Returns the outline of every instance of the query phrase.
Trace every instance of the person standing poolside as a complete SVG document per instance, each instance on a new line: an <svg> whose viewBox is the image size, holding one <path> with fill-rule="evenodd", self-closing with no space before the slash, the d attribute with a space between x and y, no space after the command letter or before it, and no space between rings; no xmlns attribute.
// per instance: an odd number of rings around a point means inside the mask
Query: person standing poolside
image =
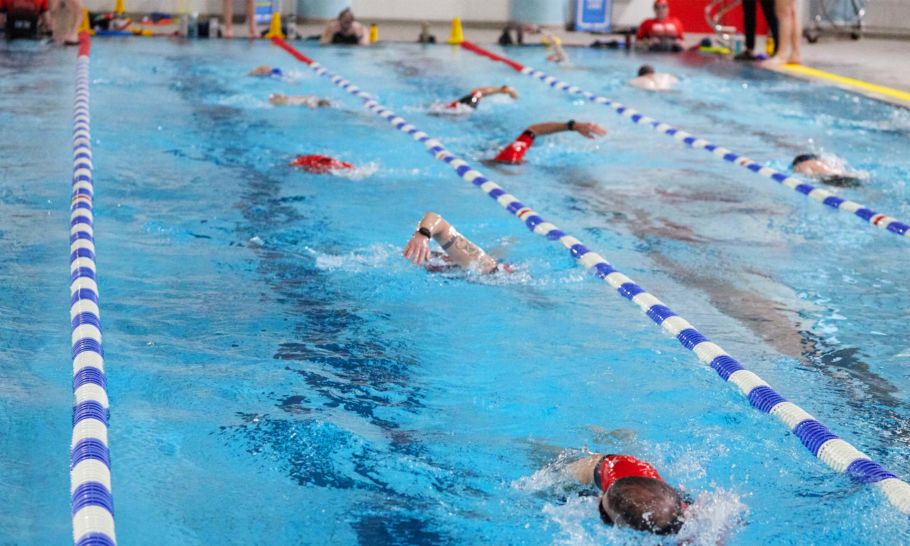
<svg viewBox="0 0 910 546"><path fill-rule="evenodd" d="M531 147L538 136L570 131L579 133L586 138L591 139L607 134L607 131L597 124L590 122L577 122L573 119L566 122L546 122L533 125L527 128L515 141L500 152L494 160L498 162L514 164L521 163L527 151Z"/></svg>
<svg viewBox="0 0 910 546"><path fill-rule="evenodd" d="M513 99L518 99L518 93L512 88L506 85L498 87L480 87L473 89L470 93L459 99L450 103L449 108L455 108L462 104L476 109L481 99L487 96L498 94L507 94Z"/></svg>
<svg viewBox="0 0 910 546"><path fill-rule="evenodd" d="M54 42L58 44L69 45L79 45L79 40L78 31L83 15L83 8L81 0L51 0L49 5L50 9L50 15L52 22L52 30Z"/></svg>
<svg viewBox="0 0 910 546"><path fill-rule="evenodd" d="M742 0L742 6L744 19L745 49L734 57L735 60L746 61L756 60L755 49L756 17L757 4L756 0ZM774 49L771 56L774 56L777 52L780 44L779 25L778 18L775 9L775 0L760 0L760 4L774 42Z"/></svg>
<svg viewBox="0 0 910 546"><path fill-rule="evenodd" d="M684 28L679 18L669 16L670 9L668 0L656 0L653 6L655 17L644 21L639 25L636 38L648 51L659 52L683 52Z"/></svg>
<svg viewBox="0 0 910 546"><path fill-rule="evenodd" d="M458 266L484 274L497 272L500 268L506 269L506 265L500 266L496 259L487 254L478 246L463 236L441 216L434 212L427 212L419 222L416 231L406 245L402 255L416 265L425 265L432 254L429 245L430 238L436 241L452 262Z"/></svg>
<svg viewBox="0 0 910 546"><path fill-rule="evenodd" d="M799 0L776 0L776 11L779 22L780 30L780 44L777 51L779 53L778 58L785 61L788 64L801 64L800 41L802 37L802 31L799 13Z"/></svg>
<svg viewBox="0 0 910 546"><path fill-rule="evenodd" d="M50 30L51 24L47 0L0 0L0 26L5 27L6 40L12 40L18 38L37 39L42 31Z"/></svg>
<svg viewBox="0 0 910 546"><path fill-rule="evenodd" d="M320 43L325 44L342 44L366 46L370 45L369 35L366 28L360 23L356 21L354 14L350 8L346 8L340 12L336 20L331 22L326 26L320 39Z"/></svg>
<svg viewBox="0 0 910 546"><path fill-rule="evenodd" d="M224 23L223 38L233 38L233 0L223 0L223 11ZM258 38L258 30L255 21L255 9L254 0L245 0L246 20L248 26L249 38Z"/></svg>
<svg viewBox="0 0 910 546"><path fill-rule="evenodd" d="M608 455L596 454L569 464L566 471L582 484L594 484L602 493L597 504L601 518L605 524L626 527L661 535L677 534L683 525L688 505L677 490L665 483L654 467L648 463L627 455Z"/></svg>
<svg viewBox="0 0 910 546"><path fill-rule="evenodd" d="M638 72L638 76L629 82L631 85L640 89L651 91L670 91L679 81L674 75L666 73L659 73L650 65L641 65Z"/></svg>

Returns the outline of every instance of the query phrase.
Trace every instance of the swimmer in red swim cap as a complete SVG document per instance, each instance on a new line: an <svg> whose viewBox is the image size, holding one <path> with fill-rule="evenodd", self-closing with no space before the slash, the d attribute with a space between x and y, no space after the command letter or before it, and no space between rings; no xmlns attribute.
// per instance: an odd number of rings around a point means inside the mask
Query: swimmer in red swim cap
<svg viewBox="0 0 910 546"><path fill-rule="evenodd" d="M355 167L351 164L323 155L315 154L313 155L302 155L298 156L290 164L290 166L301 167L307 171L316 174L324 174L333 171L351 169Z"/></svg>
<svg viewBox="0 0 910 546"><path fill-rule="evenodd" d="M512 88L506 85L498 87L479 87L474 89L468 94L461 98L449 104L449 108L456 108L461 104L468 106L472 108L476 109L481 99L487 96L498 94L507 94L513 99L518 99L518 93Z"/></svg>
<svg viewBox="0 0 910 546"><path fill-rule="evenodd" d="M487 254L478 246L463 236L450 224L438 214L433 212L427 212L417 225L417 229L403 250L403 256L417 265L425 265L432 254L429 245L430 238L435 240L446 253L447 257L456 265L485 274L498 272L499 270L510 271L508 264L499 264L496 259Z"/></svg>
<svg viewBox="0 0 910 546"><path fill-rule="evenodd" d="M634 457L626 455L606 455L596 454L570 464L566 469L575 479L585 484L594 484L603 492L599 500L599 509L603 522L620 527L628 527L660 535L677 534L683 525L687 503L676 489L666 484L653 466Z"/></svg>
<svg viewBox="0 0 910 546"><path fill-rule="evenodd" d="M546 122L533 125L529 127L511 144L502 150L494 160L498 162L514 164L520 163L527 151L532 145L536 137L560 132L571 131L577 132L583 136L590 139L605 135L607 131L597 124L590 122L577 122L573 119L566 122Z"/></svg>

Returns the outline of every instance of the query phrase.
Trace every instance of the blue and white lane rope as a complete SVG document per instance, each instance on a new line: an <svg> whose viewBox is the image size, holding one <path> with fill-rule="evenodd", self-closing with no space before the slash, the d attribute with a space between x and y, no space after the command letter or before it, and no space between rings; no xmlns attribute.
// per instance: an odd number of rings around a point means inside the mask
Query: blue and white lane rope
<svg viewBox="0 0 910 546"><path fill-rule="evenodd" d="M482 56L504 63L523 74L539 80L551 87L573 95L581 96L591 102L604 105L633 123L650 127L658 132L669 136L693 149L704 149L718 158L742 167L779 183L827 206L855 215L872 225L906 237L910 237L910 225L860 204L840 197L828 190L811 185L796 177L779 171L684 131L645 115L616 101L589 92L535 69L490 52L469 42L463 42L462 47Z"/></svg>
<svg viewBox="0 0 910 546"><path fill-rule="evenodd" d="M112 546L116 544L108 438L108 421L109 403L106 389L93 233L93 170L89 107L89 44L87 35L82 35L77 65L74 111L73 150L74 164L70 223L71 303L73 382L74 402L70 468L73 539L76 546Z"/></svg>
<svg viewBox="0 0 910 546"><path fill-rule="evenodd" d="M735 359L656 298L610 265L602 256L590 250L577 239L565 233L467 163L450 152L441 143L380 104L355 85L294 50L297 58L308 64L315 73L327 77L337 86L363 101L366 108L385 119L396 128L424 145L435 158L448 164L462 178L482 190L510 213L523 221L531 231L553 241L558 241L569 250L572 256L617 290L619 294L637 304L645 314L688 349L695 353L699 360L714 369L721 378L737 387L753 407L775 416L785 424L817 458L839 473L845 473L860 483L874 483L882 490L890 502L903 514L910 515L910 486L853 446L836 435L807 412L781 396L756 374L747 370ZM273 40L287 50L290 45Z"/></svg>

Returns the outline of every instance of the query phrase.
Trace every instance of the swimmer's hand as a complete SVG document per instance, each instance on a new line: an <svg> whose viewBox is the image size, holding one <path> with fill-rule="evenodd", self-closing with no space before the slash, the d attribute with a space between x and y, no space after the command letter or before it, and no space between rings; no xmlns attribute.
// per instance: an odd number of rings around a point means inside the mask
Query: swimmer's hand
<svg viewBox="0 0 910 546"><path fill-rule="evenodd" d="M403 250L403 256L416 265L420 265L424 263L428 260L430 253L429 242L429 238L416 231Z"/></svg>
<svg viewBox="0 0 910 546"><path fill-rule="evenodd" d="M602 136L607 134L607 131L596 123L586 122L576 122L574 126L574 130L586 138L592 139L598 136Z"/></svg>
<svg viewBox="0 0 910 546"><path fill-rule="evenodd" d="M508 86L503 86L502 89L503 93L507 94L513 99L518 99L518 95L517 91L513 88Z"/></svg>

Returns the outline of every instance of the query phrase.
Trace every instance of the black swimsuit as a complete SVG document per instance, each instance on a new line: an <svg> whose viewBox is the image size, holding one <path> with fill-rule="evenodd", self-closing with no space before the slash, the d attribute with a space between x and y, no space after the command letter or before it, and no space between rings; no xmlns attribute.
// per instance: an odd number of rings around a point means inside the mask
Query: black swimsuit
<svg viewBox="0 0 910 546"><path fill-rule="evenodd" d="M332 37L331 44L342 44L355 45L359 44L359 37L355 34L344 34L340 31L335 33Z"/></svg>

